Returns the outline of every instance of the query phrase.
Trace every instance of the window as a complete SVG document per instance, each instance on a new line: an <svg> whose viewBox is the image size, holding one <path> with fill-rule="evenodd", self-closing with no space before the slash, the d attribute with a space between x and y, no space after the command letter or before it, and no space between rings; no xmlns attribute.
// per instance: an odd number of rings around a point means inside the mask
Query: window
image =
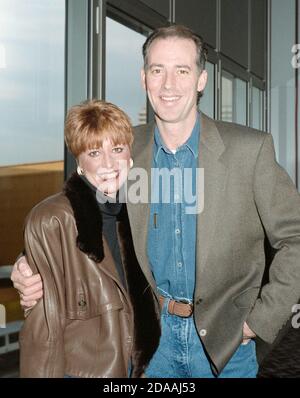
<svg viewBox="0 0 300 398"><path fill-rule="evenodd" d="M0 138L1 142L0 151L0 166L63 160L64 82L64 1L58 0L45 0L41 1L31 0L22 1L14 0L0 0L0 96L1 100L0 115Z"/></svg>
<svg viewBox="0 0 300 398"><path fill-rule="evenodd" d="M253 86L252 89L252 127L256 128L257 129L263 130L263 91Z"/></svg>
<svg viewBox="0 0 300 398"><path fill-rule="evenodd" d="M1 199L0 214L0 266L13 264L17 256L23 249L23 226L25 218L32 207L46 197L61 190L63 179L64 142L63 135L64 114L65 26L65 0L0 0L0 98L1 102L0 113L0 195ZM0 274L0 291L1 301L5 306L7 324L0 336L0 356L7 352L12 355L18 348L18 334L22 324L23 312L19 303L19 296L8 279L2 279ZM0 360L0 374L18 377L17 356L10 356L10 365Z"/></svg>
<svg viewBox="0 0 300 398"><path fill-rule="evenodd" d="M146 102L146 94L141 85L140 76L140 72L143 65L142 50L142 46L146 38L145 36L123 25L108 17L106 19L106 100L117 105L127 113L130 117L133 125L143 124L147 122Z"/></svg>
<svg viewBox="0 0 300 398"><path fill-rule="evenodd" d="M221 118L223 121L232 122L233 120L233 76L227 72L223 71L222 74L222 78L221 99L222 103L221 112Z"/></svg>
<svg viewBox="0 0 300 398"><path fill-rule="evenodd" d="M223 121L233 122L244 125L247 125L247 82L234 76L226 71L222 71L222 78L221 85L222 83L221 102L222 100L221 117Z"/></svg>
<svg viewBox="0 0 300 398"><path fill-rule="evenodd" d="M215 66L213 63L207 62L206 65L206 69L208 76L208 80L203 95L200 100L200 110L202 111L209 116L213 118L214 118L215 114L214 110L215 86Z"/></svg>
<svg viewBox="0 0 300 398"><path fill-rule="evenodd" d="M235 116L234 121L239 124L246 125L247 125L247 84L245 81L238 78L235 78L234 82L235 82L234 98L235 108L234 106L235 112Z"/></svg>
<svg viewBox="0 0 300 398"><path fill-rule="evenodd" d="M11 265L23 247L22 229L25 216L34 205L45 197L61 190L63 179L63 165L64 143L63 134L64 112L64 80L65 2L61 0L45 0L41 1L31 0L22 1L14 0L0 0L0 96L1 100L0 115L0 194L1 198L0 217L0 265Z"/></svg>

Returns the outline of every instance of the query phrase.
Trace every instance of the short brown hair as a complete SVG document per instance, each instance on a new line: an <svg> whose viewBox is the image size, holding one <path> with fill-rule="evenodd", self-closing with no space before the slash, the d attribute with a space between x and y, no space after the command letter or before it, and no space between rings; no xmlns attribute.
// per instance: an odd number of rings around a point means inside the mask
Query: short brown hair
<svg viewBox="0 0 300 398"><path fill-rule="evenodd" d="M196 63L200 72L202 72L205 68L205 63L207 59L207 50L204 43L203 38L195 34L192 30L187 27L183 25L172 24L167 26L158 28L154 30L146 40L143 46L143 50L144 66L145 70L148 66L148 56L149 48L154 41L158 39L177 38L187 39L191 40L195 43L196 47L197 55Z"/></svg>
<svg viewBox="0 0 300 398"><path fill-rule="evenodd" d="M104 140L109 139L115 145L127 145L131 146L133 141L133 129L129 117L119 108L115 105L101 100L89 100L77 105L71 107L67 115L65 123L65 141L70 152L77 158L83 152L89 149L98 148L102 146Z"/></svg>

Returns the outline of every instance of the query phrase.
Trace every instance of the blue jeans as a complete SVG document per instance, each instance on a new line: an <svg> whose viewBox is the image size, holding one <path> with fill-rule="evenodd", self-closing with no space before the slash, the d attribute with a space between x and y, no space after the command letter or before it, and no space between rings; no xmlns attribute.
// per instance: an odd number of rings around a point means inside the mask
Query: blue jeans
<svg viewBox="0 0 300 398"><path fill-rule="evenodd" d="M165 300L161 318L162 334L159 346L148 366L145 373L147 377L152 378L216 378L211 369L210 364L203 349L201 341L196 330L193 317L187 318L183 318L171 315L167 311L167 304L168 300ZM258 366L256 356L255 343L252 339L247 345L240 345L219 376L219 378L255 378L258 371Z"/></svg>

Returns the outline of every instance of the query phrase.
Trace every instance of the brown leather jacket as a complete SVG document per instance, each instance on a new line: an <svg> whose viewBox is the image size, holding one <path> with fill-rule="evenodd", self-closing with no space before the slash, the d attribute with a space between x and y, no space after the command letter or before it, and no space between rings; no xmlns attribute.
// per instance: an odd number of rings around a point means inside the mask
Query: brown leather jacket
<svg viewBox="0 0 300 398"><path fill-rule="evenodd" d="M153 291L147 282L136 260L125 205L117 223L117 227L121 254L126 276L127 290L122 285L107 243L102 236L102 217L93 193L90 189L75 173L66 183L64 192L48 198L39 204L30 212L25 225L25 250L30 265L34 271L41 274L44 287L44 296L27 315L20 336L20 369L21 377L61 377L68 375L79 377L127 377L129 361L132 367L132 377L138 377L142 374L158 345L160 333L159 316L159 307Z"/></svg>

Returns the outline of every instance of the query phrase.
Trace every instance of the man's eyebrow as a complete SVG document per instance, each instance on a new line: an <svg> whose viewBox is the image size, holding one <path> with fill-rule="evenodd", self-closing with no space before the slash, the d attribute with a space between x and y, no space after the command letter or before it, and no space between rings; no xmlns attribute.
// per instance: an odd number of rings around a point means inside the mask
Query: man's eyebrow
<svg viewBox="0 0 300 398"><path fill-rule="evenodd" d="M174 66L177 68L184 68L190 70L192 69L189 65L181 64L177 65ZM148 68L158 67L162 68L165 66L162 64L153 63L151 64L150 64Z"/></svg>
<svg viewBox="0 0 300 398"><path fill-rule="evenodd" d="M188 65L176 65L177 68L183 68L191 70L191 67Z"/></svg>
<svg viewBox="0 0 300 398"><path fill-rule="evenodd" d="M149 68L158 67L162 67L165 65L161 64L159 64L153 63L149 65Z"/></svg>

